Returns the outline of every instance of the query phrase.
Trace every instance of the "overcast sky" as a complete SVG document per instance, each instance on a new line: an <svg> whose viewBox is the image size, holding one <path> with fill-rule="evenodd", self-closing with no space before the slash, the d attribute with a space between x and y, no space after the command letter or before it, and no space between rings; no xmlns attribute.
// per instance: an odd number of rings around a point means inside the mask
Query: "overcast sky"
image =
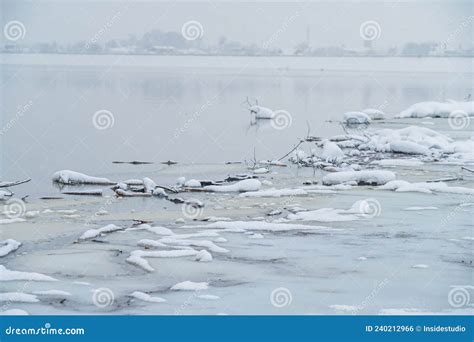
<svg viewBox="0 0 474 342"><path fill-rule="evenodd" d="M11 20L18 20L24 24L26 31L24 43L56 41L62 43L76 42L80 40L89 41L105 24L113 22L100 36L99 43L115 38L123 38L133 33L139 37L145 32L154 29L180 32L183 24L192 19L202 24L204 42L214 44L222 36L245 43L261 44L270 39L272 45L288 49L305 40L308 32L312 46L344 45L350 48L361 48L363 43L359 30L361 24L366 21L376 21L380 26L380 37L374 42L375 46L383 48L403 44L409 41L449 41L451 47L457 47L460 42L465 46L473 46L474 1L447 0L443 1L320 1L285 2L281 1L168 1L70 1L47 1L1 0L2 27Z"/></svg>

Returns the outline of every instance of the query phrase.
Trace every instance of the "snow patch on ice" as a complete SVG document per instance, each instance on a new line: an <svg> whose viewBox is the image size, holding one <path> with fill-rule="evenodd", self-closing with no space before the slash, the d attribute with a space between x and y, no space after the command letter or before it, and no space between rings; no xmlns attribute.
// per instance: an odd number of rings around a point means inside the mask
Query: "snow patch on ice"
<svg viewBox="0 0 474 342"><path fill-rule="evenodd" d="M171 287L171 290L193 291L197 291L204 290L208 289L208 285L210 285L206 282L199 282L185 281L177 284Z"/></svg>
<svg viewBox="0 0 474 342"><path fill-rule="evenodd" d="M138 291L134 291L134 292L130 294L130 296L136 299L147 302L156 303L160 303L165 302L167 301L163 298L154 296L150 296L149 294L142 292Z"/></svg>
<svg viewBox="0 0 474 342"><path fill-rule="evenodd" d="M29 272L15 271L9 270L4 266L0 264L0 281L15 281L19 280L34 281L57 281L57 279L51 277L43 274L33 272Z"/></svg>
<svg viewBox="0 0 474 342"><path fill-rule="evenodd" d="M109 224L109 225L96 229L94 229L88 230L81 235L79 239L81 240L85 240L95 238L101 235L124 229L123 227L120 227L113 224Z"/></svg>
<svg viewBox="0 0 474 342"><path fill-rule="evenodd" d="M260 190L262 185L260 181L256 179L246 179L241 181L240 181L230 185L215 185L205 186L204 189L211 192L241 192L256 191Z"/></svg>

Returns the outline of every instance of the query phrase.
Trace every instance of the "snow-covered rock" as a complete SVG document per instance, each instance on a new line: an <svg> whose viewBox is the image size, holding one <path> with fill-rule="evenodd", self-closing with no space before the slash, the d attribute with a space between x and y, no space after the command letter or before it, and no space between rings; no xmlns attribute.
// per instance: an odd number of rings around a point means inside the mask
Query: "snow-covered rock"
<svg viewBox="0 0 474 342"><path fill-rule="evenodd" d="M153 180L148 177L144 177L143 180L144 189L146 193L152 193L153 191L157 186L157 185Z"/></svg>
<svg viewBox="0 0 474 342"><path fill-rule="evenodd" d="M318 153L318 157L327 162L338 162L342 161L345 156L344 152L341 149L337 144L331 141L327 140L325 140L322 147L321 151Z"/></svg>
<svg viewBox="0 0 474 342"><path fill-rule="evenodd" d="M89 176L85 174L69 170L62 170L54 173L52 177L53 181L58 183L71 185L76 184L89 184L110 185L115 184L115 183L106 178L104 178Z"/></svg>
<svg viewBox="0 0 474 342"><path fill-rule="evenodd" d="M474 116L474 102L453 101L441 102L431 101L423 102L417 103L413 105L406 109L396 116L398 118L412 118L435 117L449 117L450 114L458 111L464 113L469 116Z"/></svg>
<svg viewBox="0 0 474 342"><path fill-rule="evenodd" d="M357 185L381 185L393 180L395 180L396 177L394 173L390 171L374 170L364 170L362 171L345 171L329 174L323 177L322 181L324 185L332 185L351 182L355 182Z"/></svg>
<svg viewBox="0 0 474 342"><path fill-rule="evenodd" d="M353 112L347 112L345 113L343 118L343 122L347 124L369 124L371 121L371 119L368 114L367 114L363 112L351 111Z"/></svg>
<svg viewBox="0 0 474 342"><path fill-rule="evenodd" d="M193 179L186 181L184 184L184 186L194 188L200 188L201 186L201 182L195 179Z"/></svg>

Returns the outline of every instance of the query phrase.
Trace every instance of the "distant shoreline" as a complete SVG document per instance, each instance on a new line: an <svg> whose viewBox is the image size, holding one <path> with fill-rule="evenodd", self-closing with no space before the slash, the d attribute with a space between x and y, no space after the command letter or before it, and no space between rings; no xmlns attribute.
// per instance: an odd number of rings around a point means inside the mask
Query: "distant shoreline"
<svg viewBox="0 0 474 342"><path fill-rule="evenodd" d="M381 54L373 55L330 55L326 56L320 55L293 55L289 54L273 55L253 55L231 54L182 54L178 53L172 54L156 54L134 53L90 53L48 52L44 53L38 52L17 52L1 51L0 55L59 55L82 56L145 56L162 57L164 56L185 57L189 56L196 57L254 57L267 58L271 57L302 58L474 58L474 55L457 55L453 56L431 55L385 55Z"/></svg>

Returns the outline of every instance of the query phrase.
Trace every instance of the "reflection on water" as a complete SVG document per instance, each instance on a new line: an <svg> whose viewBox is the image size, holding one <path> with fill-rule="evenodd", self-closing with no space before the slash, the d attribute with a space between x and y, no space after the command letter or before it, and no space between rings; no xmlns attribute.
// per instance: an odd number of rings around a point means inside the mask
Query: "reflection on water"
<svg viewBox="0 0 474 342"><path fill-rule="evenodd" d="M343 132L339 125L326 120L340 120L344 112L369 107L381 108L388 113L395 114L413 103L425 100L462 99L470 92L471 74L432 73L356 72L318 71L306 75L270 70L257 73L230 71L224 73L190 69L174 71L152 68L136 69L117 67L84 67L8 65L2 67L4 106L2 116L4 126L13 120L14 124L8 126L1 138L2 158L1 179L16 179L28 176L45 181L56 170L66 168L96 174L106 174L113 171L112 160L143 160L159 162L171 159L186 163L209 163L252 158L254 149L259 159L280 157L301 137L306 136L308 124L312 135L326 136ZM282 130L276 130L267 119L251 126L251 117L244 102L247 97L258 100L260 105L284 110L291 114L292 125ZM100 130L94 127L92 118L98 110L107 110L113 114L113 126ZM18 107L23 106L30 101L33 105L24 113L18 116ZM381 57L373 61L379 71L384 61Z"/></svg>

